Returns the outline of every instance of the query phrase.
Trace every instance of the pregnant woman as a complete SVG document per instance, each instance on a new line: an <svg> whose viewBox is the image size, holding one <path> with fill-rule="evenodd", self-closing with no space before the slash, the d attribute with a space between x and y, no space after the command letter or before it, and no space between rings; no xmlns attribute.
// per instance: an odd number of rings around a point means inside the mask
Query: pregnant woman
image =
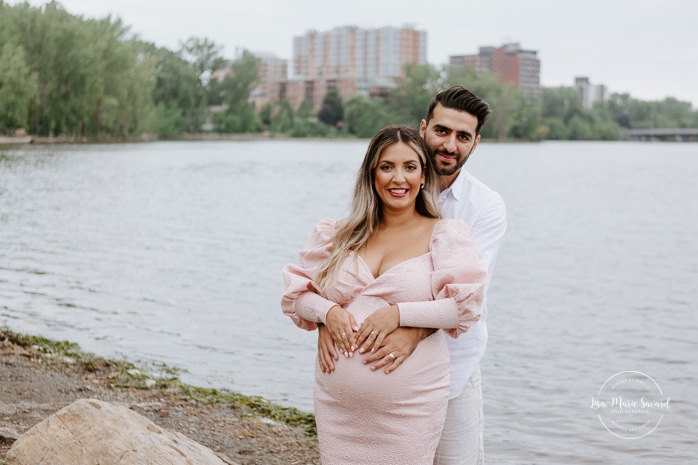
<svg viewBox="0 0 698 465"><path fill-rule="evenodd" d="M328 465L375 464L432 464L445 416L449 387L449 357L443 332L453 337L465 331L479 319L487 271L478 259L474 238L462 221L441 219L436 196L436 178L425 145L417 132L407 126L390 126L380 131L371 141L357 178L350 214L339 221L325 220L319 222L300 256L300 264L284 267L286 290L282 299L282 310L300 327L312 331L319 323L326 324L336 345L346 356L337 362L334 374L323 374L317 361L314 393L315 411L322 464ZM361 346L364 351L379 348L384 337L399 326L442 328L423 340L397 371L387 375L381 370L373 371L351 354Z"/></svg>

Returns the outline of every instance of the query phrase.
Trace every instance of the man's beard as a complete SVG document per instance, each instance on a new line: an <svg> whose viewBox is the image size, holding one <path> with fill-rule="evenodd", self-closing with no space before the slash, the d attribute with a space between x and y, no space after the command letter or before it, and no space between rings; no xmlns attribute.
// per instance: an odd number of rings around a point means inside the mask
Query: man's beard
<svg viewBox="0 0 698 465"><path fill-rule="evenodd" d="M434 163L434 168L437 174L441 176L450 176L454 174L461 169L467 160L468 156L461 157L458 155L454 155L455 163L451 165L445 167L441 167L437 161L437 155L453 156L453 154L442 149L435 149L431 151L432 159Z"/></svg>

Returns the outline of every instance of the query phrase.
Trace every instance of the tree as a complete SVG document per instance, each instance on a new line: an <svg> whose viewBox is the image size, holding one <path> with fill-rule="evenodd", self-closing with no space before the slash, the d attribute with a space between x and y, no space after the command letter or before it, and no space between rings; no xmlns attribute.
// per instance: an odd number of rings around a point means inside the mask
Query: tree
<svg viewBox="0 0 698 465"><path fill-rule="evenodd" d="M286 99L279 103L279 104L274 116L272 116L270 127L271 131L277 133L289 133L294 127L294 117L293 110L290 104Z"/></svg>
<svg viewBox="0 0 698 465"><path fill-rule="evenodd" d="M259 113L261 123L274 133L288 133L294 128L294 113L291 104L286 100L279 102L269 102L265 104Z"/></svg>
<svg viewBox="0 0 698 465"><path fill-rule="evenodd" d="M10 130L27 126L30 107L36 101L38 88L36 72L32 72L26 61L25 53L22 47L7 43L0 50L0 88L0 130L6 128Z"/></svg>
<svg viewBox="0 0 698 465"><path fill-rule="evenodd" d="M190 63L204 86L207 85L214 71L221 69L224 65L225 61L221 56L222 47L218 45L206 38L191 37L181 44L179 54L184 60Z"/></svg>
<svg viewBox="0 0 698 465"><path fill-rule="evenodd" d="M434 66L426 65L406 64L404 70L404 77L396 78L396 86L389 98L389 112L395 117L394 122L417 127L425 115L430 101L441 88L441 74Z"/></svg>
<svg viewBox="0 0 698 465"><path fill-rule="evenodd" d="M361 138L370 138L381 129L391 123L391 118L385 106L382 101L375 99L370 99L362 95L357 95L347 100L345 107L345 121L349 132Z"/></svg>
<svg viewBox="0 0 698 465"><path fill-rule="evenodd" d="M514 125L515 120L517 116L522 117L520 111L522 106L521 102L522 96L520 92L510 84L504 85L499 84L490 79L489 81L485 81L485 86L489 85L489 89L477 95L485 95L492 110L489 121L482 131L484 137L495 138L499 140L506 140L509 136L509 132Z"/></svg>
<svg viewBox="0 0 698 465"><path fill-rule="evenodd" d="M249 101L249 97L258 80L258 59L248 51L244 51L241 57L231 65L231 74L226 76L220 85L222 98L225 110L217 115L214 121L217 130L221 132L243 133L260 131L261 127L261 122L257 111Z"/></svg>
<svg viewBox="0 0 698 465"><path fill-rule="evenodd" d="M622 128L629 129L631 126L629 110L629 103L632 97L628 94L618 94L616 93L611 95L606 105L607 110L616 123Z"/></svg>
<svg viewBox="0 0 698 465"><path fill-rule="evenodd" d="M629 129L646 129L659 127L658 123L659 109L655 102L647 102L638 100L627 94L612 94L607 105L608 110L611 116L619 126Z"/></svg>
<svg viewBox="0 0 698 465"><path fill-rule="evenodd" d="M656 103L657 126L664 128L689 128L693 127L693 113L691 103L680 101L672 97L668 97L662 101Z"/></svg>
<svg viewBox="0 0 698 465"><path fill-rule="evenodd" d="M155 79L155 60L142 54L142 46L137 40L127 37L127 29L119 20L113 21L109 18L98 20L89 20L82 23L83 35L91 40L91 44L84 52L89 64L85 68L85 82L76 84L81 88L84 84L83 108L74 111L84 111L88 118L80 128L72 132L100 137L104 133L110 136L127 137L140 133L145 129L146 115L150 112L152 105L152 90Z"/></svg>
<svg viewBox="0 0 698 465"><path fill-rule="evenodd" d="M164 123L155 128L155 132L162 134L171 135L182 132L195 132L200 130L208 114L205 96L205 90L195 66L188 62L177 53L164 48L157 48L153 45L146 45L147 53L155 59L155 82L152 93L153 101L157 108L157 112Z"/></svg>
<svg viewBox="0 0 698 465"><path fill-rule="evenodd" d="M10 8L1 3L0 36L4 44L13 43L21 44L29 74L36 76L36 90L34 98L30 99L28 130L36 134L68 134L76 136L127 136L139 133L152 107L151 91L154 70L151 61L141 55L134 39L128 38L128 29L118 20L113 20L109 17L97 20L88 20L68 14L57 2L51 2L40 8L33 8L26 2ZM18 60L19 52L13 52L14 60ZM19 75L27 75L25 68Z"/></svg>
<svg viewBox="0 0 698 465"><path fill-rule="evenodd" d="M540 100L538 96L530 92L521 92L516 112L513 116L513 120L509 132L509 136L515 139L538 140L542 139L542 135L540 131L540 127L542 123L542 117L541 113Z"/></svg>
<svg viewBox="0 0 698 465"><path fill-rule="evenodd" d="M524 102L529 103L535 102L535 97L525 94L510 84L503 85L498 76L488 72L476 73L472 67L468 66L447 68L443 71L447 73L445 82L447 86L460 85L469 89L489 104L492 111L487 123L481 130L482 137L503 140L509 138L515 133L519 136L529 138L535 131L539 117L536 104L530 108L524 108Z"/></svg>
<svg viewBox="0 0 698 465"><path fill-rule="evenodd" d="M542 116L546 118L555 118L560 119L566 122L574 115L582 114L584 111L581 95L577 90L571 87L560 87L556 88L543 88L541 94Z"/></svg>
<svg viewBox="0 0 698 465"><path fill-rule="evenodd" d="M344 114L344 110L341 97L337 89L333 87L328 90L323 99L322 106L318 114L319 120L326 124L335 127L339 122L343 120Z"/></svg>
<svg viewBox="0 0 698 465"><path fill-rule="evenodd" d="M568 140L568 130L563 120L556 118L544 118L542 124L538 130L540 137L547 140Z"/></svg>
<svg viewBox="0 0 698 465"><path fill-rule="evenodd" d="M572 140L590 140L594 139L593 134L593 129L591 124L589 120L579 115L573 115L570 119L567 125L568 129L568 138Z"/></svg>
<svg viewBox="0 0 698 465"><path fill-rule="evenodd" d="M473 91L477 87L480 80L481 79L474 67L467 65L461 66L448 66L443 68L443 72L445 76L443 88L449 88L455 86L460 86Z"/></svg>
<svg viewBox="0 0 698 465"><path fill-rule="evenodd" d="M314 116L313 111L312 105L310 101L305 98L301 103L296 113L297 116L302 119L308 119Z"/></svg>
<svg viewBox="0 0 698 465"><path fill-rule="evenodd" d="M616 140L620 139L620 128L613 119L605 103L603 102L595 102L591 111L594 136L595 140Z"/></svg>
<svg viewBox="0 0 698 465"><path fill-rule="evenodd" d="M308 120L297 120L290 134L293 137L328 137L337 134L327 125L320 122L315 122Z"/></svg>

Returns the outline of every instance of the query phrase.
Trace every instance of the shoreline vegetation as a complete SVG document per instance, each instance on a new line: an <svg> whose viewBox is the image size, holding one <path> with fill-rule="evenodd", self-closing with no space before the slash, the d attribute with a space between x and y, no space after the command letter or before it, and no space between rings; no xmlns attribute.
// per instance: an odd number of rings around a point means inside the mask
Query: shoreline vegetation
<svg viewBox="0 0 698 465"><path fill-rule="evenodd" d="M54 0L36 8L28 3L9 5L0 0L0 123L0 136L32 136L37 143L67 141L117 142L139 140L151 133L164 140L177 140L199 134L207 140L214 136L314 138L369 138L387 124L419 125L435 92L457 84L466 87L489 103L494 112L481 132L484 139L502 141L577 140L626 140L631 129L698 129L698 111L689 103L670 96L661 101L642 101L624 93L615 93L589 107L576 87L544 87L530 93L501 82L498 76L465 66L405 65L403 76L370 97L366 95L342 95L331 85L325 95L310 95L300 104L283 99L252 99L260 80L260 58L244 50L233 60L223 57L222 47L205 38L192 37L181 43L179 50L171 50L142 39L118 18L108 17L96 19L71 14Z"/></svg>
<svg viewBox="0 0 698 465"><path fill-rule="evenodd" d="M371 138L364 138L351 135L340 135L331 137L307 137L301 139L284 134L264 132L258 133L223 134L219 133L185 133L172 137L161 137L155 134L143 134L137 137L121 138L111 138L77 137L64 135L55 137L35 136L26 136L18 137L0 136L0 149L33 145L79 145L102 144L125 144L159 142L190 142L203 141L207 142L224 141L289 141L300 140L307 141L311 140L322 141L357 141L364 140L368 142ZM546 141L521 139L490 139L482 137L482 141L491 144L524 144L529 143L534 144ZM673 143L673 140L656 140L648 139L654 142L664 142ZM570 142L580 142L578 141L566 141Z"/></svg>
<svg viewBox="0 0 698 465"><path fill-rule="evenodd" d="M181 134L175 137L161 137L155 134L144 134L138 137L120 138L104 138L63 136L53 137L31 136L16 137L0 136L0 148L5 147L29 145L71 145L94 144L122 144L156 142L182 142L205 141L266 141L270 140L287 141L300 140L284 134L266 133L227 134L215 133L189 133ZM303 138L304 141L313 140L353 141L364 140L368 142L371 138L362 138L351 135L341 135L330 138L325 137ZM513 140L492 140L482 138L489 143L523 143L540 141Z"/></svg>
<svg viewBox="0 0 698 465"><path fill-rule="evenodd" d="M108 144L154 142L213 141L245 141L268 140L299 140L289 135L266 132L259 133L184 133L169 137L163 137L156 134L142 134L138 136L124 137L103 137L97 138L88 136L78 137L66 135L50 137L46 136L0 136L0 146L27 145L63 145L86 144ZM323 137L309 138L303 138L303 140L315 139L320 140L357 140L362 139L352 135L343 135L330 138Z"/></svg>
<svg viewBox="0 0 698 465"><path fill-rule="evenodd" d="M136 143L146 142L189 141L236 141L259 140L292 140L293 138L281 134L261 133L232 134L210 133L184 133L173 137L162 137L156 134L144 134L132 137L106 138L102 137L98 138L85 136L79 137L65 135L52 137L44 136L0 136L0 146L21 145L58 145L91 144ZM349 140L356 139L355 137L344 137L338 140Z"/></svg>
<svg viewBox="0 0 698 465"><path fill-rule="evenodd" d="M77 344L17 333L0 326L0 364L4 373L0 382L0 464L4 463L5 456L14 440L35 424L79 398L99 398L108 401L125 403L164 428L178 431L241 464L318 463L314 414L274 404L261 397L244 395L223 389L203 388L181 383L177 371L164 365L143 369L127 361L111 360L82 351Z"/></svg>

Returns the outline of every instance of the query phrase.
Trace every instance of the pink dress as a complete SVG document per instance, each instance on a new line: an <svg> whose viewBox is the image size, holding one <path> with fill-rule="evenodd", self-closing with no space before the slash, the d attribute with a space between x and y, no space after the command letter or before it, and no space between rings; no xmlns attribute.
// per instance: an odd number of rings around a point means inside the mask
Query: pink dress
<svg viewBox="0 0 698 465"><path fill-rule="evenodd" d="M322 220L301 253L299 266L291 265L284 268L286 291L282 299L282 309L299 327L311 330L324 320L326 312L337 303L353 314L358 325L376 309L398 303L401 326L442 328L454 338L479 320L486 276L485 268L479 260L474 239L468 227L460 220L440 220L435 226L430 242L430 252L399 263L376 278L359 255L352 253L342 266L337 286L321 296L315 280L317 269L330 254L335 221ZM324 465L376 464L385 465L431 465L444 423L449 393L449 355L442 330L424 339L397 370L387 375L381 370L371 371L368 365L362 365L363 356L356 352L353 358L340 357L332 374L323 374L316 361L314 399L321 458Z"/></svg>

